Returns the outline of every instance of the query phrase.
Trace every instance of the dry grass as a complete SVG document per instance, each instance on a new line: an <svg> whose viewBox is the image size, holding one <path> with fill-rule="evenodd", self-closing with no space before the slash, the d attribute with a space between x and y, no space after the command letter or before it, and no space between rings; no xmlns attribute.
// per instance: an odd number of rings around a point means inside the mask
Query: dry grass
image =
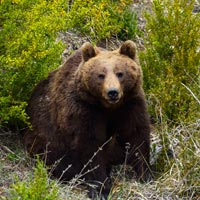
<svg viewBox="0 0 200 200"><path fill-rule="evenodd" d="M157 169L157 173L153 173L155 174L154 180L144 184L139 183L133 180L124 182L118 182L117 186L115 186L113 190L114 196L109 199L124 199L128 200L139 199L143 200L148 199L164 199L168 200L173 199L200 199L200 140L199 136L200 132L200 119L195 122L186 124L185 123L179 124L173 128L169 128L168 124L163 124L155 127L152 133L152 149L151 162Z"/></svg>

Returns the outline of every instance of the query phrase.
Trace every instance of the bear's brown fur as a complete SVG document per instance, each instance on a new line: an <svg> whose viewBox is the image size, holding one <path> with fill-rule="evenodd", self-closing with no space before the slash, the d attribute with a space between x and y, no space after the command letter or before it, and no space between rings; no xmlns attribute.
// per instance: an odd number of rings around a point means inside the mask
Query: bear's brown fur
<svg viewBox="0 0 200 200"><path fill-rule="evenodd" d="M85 43L82 47L70 56L63 66L54 71L49 74L48 78L40 82L34 90L29 103L27 111L30 117L32 128L25 136L25 144L28 151L31 155L40 154L44 159L48 166L54 165L53 174L57 177L62 176L62 180L69 180L77 174L83 173L86 181L95 181L100 190L100 183L104 184L103 191L104 195L110 191L110 184L107 180L112 165L120 164L124 162L127 142L130 144L130 149L127 159L127 163L131 165L139 178L144 178L148 170L149 160L149 144L150 124L146 106L144 93L142 87L142 72L137 57L135 44L131 41L126 41L118 50L112 51L107 51L93 46L89 43ZM92 170L92 172L84 173L88 170Z"/></svg>

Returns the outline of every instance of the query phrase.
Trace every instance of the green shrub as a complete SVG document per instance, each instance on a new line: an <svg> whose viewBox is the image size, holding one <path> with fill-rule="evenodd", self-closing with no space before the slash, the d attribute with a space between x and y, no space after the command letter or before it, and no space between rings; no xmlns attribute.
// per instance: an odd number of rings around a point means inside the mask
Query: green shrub
<svg viewBox="0 0 200 200"><path fill-rule="evenodd" d="M80 33L90 36L94 42L119 34L120 39L129 39L133 38L136 30L136 15L131 11L129 6L133 2L130 0L119 0L115 1L105 0L89 0L91 1L85 0L76 0L69 6L69 11L67 15L67 28L72 29Z"/></svg>
<svg viewBox="0 0 200 200"><path fill-rule="evenodd" d="M28 180L20 181L18 178L15 183L11 186L9 195L10 195L9 199L12 200L19 200L17 199L24 200L57 200L59 196L59 188L55 181L49 179L48 176L47 171L42 162L38 160L37 163L36 167L34 169L34 174L27 179Z"/></svg>
<svg viewBox="0 0 200 200"><path fill-rule="evenodd" d="M0 4L0 85L0 124L8 123L14 125L19 121L26 122L27 120L27 116L25 112L26 102L29 97L33 87L40 80L46 76L48 72L55 68L60 64L61 58L61 53L64 48L63 44L59 41L55 41L59 31L64 29L66 25L66 9L67 5L65 0L54 0L50 1L46 0L3 0Z"/></svg>
<svg viewBox="0 0 200 200"><path fill-rule="evenodd" d="M200 45L199 35L200 27L200 15L192 13L194 5L194 0L190 1L184 0L153 0L152 13L146 13L145 16L147 22L146 26L147 36L145 39L145 44L147 48L145 52L141 54L141 58L144 74L144 86L149 98L150 106L150 112L155 116L164 117L164 116L171 120L195 118L198 114L197 109L199 105L187 89L182 84L182 83L192 90L195 95L199 95L200 71L199 72L200 60L200 53L198 49ZM163 112L163 116L159 115ZM162 109L162 111L156 108Z"/></svg>

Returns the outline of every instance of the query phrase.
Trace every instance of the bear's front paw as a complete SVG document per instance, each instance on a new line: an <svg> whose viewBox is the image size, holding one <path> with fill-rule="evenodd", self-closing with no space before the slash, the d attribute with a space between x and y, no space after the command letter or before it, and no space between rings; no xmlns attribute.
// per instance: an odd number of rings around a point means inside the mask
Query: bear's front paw
<svg viewBox="0 0 200 200"><path fill-rule="evenodd" d="M107 200L109 194L111 189L111 180L109 179L103 184L98 184L96 188L91 188L90 186L88 194L89 198L91 198L93 200Z"/></svg>
<svg viewBox="0 0 200 200"><path fill-rule="evenodd" d="M99 192L97 190L93 189L91 189L90 191L89 189L88 196L91 200L107 200L109 193L110 192L104 191L102 191L99 195Z"/></svg>
<svg viewBox="0 0 200 200"><path fill-rule="evenodd" d="M145 168L145 169L141 167L142 168L137 169L139 168L135 169L136 173L136 177L138 181L143 182L148 182L153 181L153 175L150 168L148 167Z"/></svg>

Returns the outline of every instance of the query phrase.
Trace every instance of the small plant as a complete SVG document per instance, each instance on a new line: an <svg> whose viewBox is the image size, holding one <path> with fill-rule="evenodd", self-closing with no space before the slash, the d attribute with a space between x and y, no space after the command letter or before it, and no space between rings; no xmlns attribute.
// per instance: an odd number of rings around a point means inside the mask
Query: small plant
<svg viewBox="0 0 200 200"><path fill-rule="evenodd" d="M47 75L49 71L56 68L60 64L61 58L61 52L63 51L64 47L61 41L56 41L57 33L65 28L66 8L67 6L66 1L62 0L57 1L37 0L36 1L30 0L5 0L0 2L0 9L1 13L0 20L0 124L8 123L10 125L15 125L21 122L27 122L27 116L25 112L26 102L28 99L32 90L36 83Z"/></svg>
<svg viewBox="0 0 200 200"><path fill-rule="evenodd" d="M119 18L118 23L121 23L121 29L117 34L118 38L122 40L134 39L137 32L138 32L137 27L137 17L136 13L135 13L127 6L123 11L122 15L118 16Z"/></svg>
<svg viewBox="0 0 200 200"><path fill-rule="evenodd" d="M59 189L58 186L55 181L49 179L48 176L47 171L44 165L41 161L37 160L37 163L34 169L34 174L30 176L28 180L20 181L18 178L16 181L12 186L10 189L10 195L9 200L19 200L17 199L26 200L57 200L59 196L58 193Z"/></svg>
<svg viewBox="0 0 200 200"><path fill-rule="evenodd" d="M184 84L192 90L197 96L199 93L200 73L199 69L200 63L200 53L198 49L200 45L199 35L200 27L200 14L194 14L192 13L194 6L194 0L190 1L184 0L163 0L165 1L157 0L153 0L152 14L146 13L145 15L146 21L147 37L145 38L147 50L141 55L141 59L144 73L144 86L149 98L150 106L150 111L153 116L164 117L171 120L187 120L198 116L197 107L199 106L195 100L183 85ZM158 107L162 109L163 116L159 116L160 110L155 110L156 104L160 104Z"/></svg>

